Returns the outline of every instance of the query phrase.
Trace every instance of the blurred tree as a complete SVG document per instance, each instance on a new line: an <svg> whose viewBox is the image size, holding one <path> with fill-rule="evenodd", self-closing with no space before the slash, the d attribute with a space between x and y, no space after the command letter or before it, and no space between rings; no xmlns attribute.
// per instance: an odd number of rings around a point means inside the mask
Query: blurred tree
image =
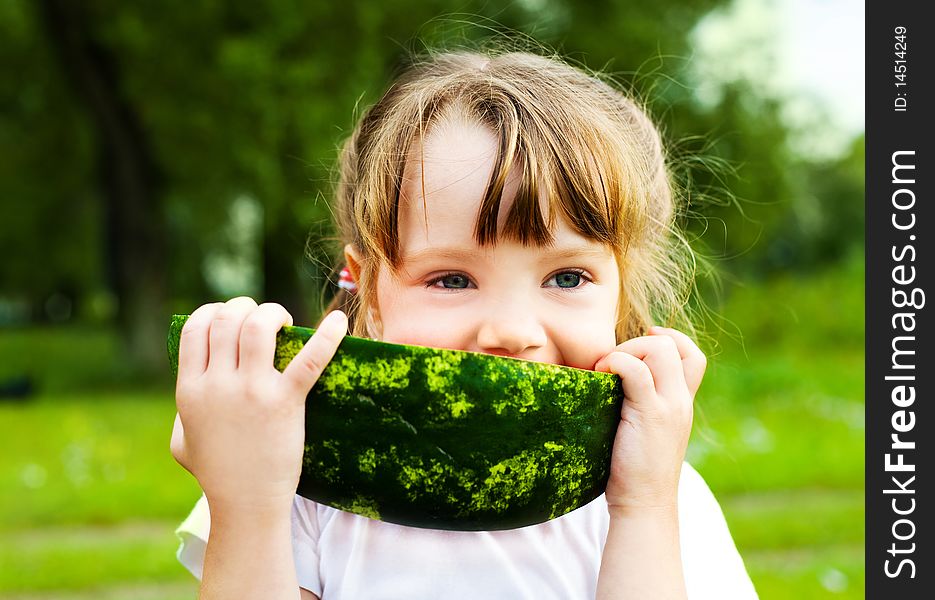
<svg viewBox="0 0 935 600"><path fill-rule="evenodd" d="M112 50L93 39L81 4L58 0L41 0L40 14L49 39L55 47L64 73L85 105L96 133L98 185L103 199L106 275L118 301L117 318L132 360L140 364L157 365L164 360L162 347L151 342L162 338L164 326L153 316L165 313L167 303L165 225L161 207L162 177L152 156L148 136L139 121L136 108L125 97L121 88L121 79Z"/></svg>
<svg viewBox="0 0 935 600"><path fill-rule="evenodd" d="M46 44L29 4L19 2L2 2L0 8L0 102L0 257L0 299L27 304L32 319L45 320L44 304L49 297L66 289L81 297L91 293L104 274L98 247L102 229L94 168L92 131L82 119L81 110L72 100L71 92L56 65L55 57Z"/></svg>
<svg viewBox="0 0 935 600"><path fill-rule="evenodd" d="M783 236L782 240L792 246L792 250L787 252L793 259L785 266L799 268L842 260L854 253L861 253L864 245L865 217L865 196L864 181L865 159L865 137L862 135L854 139L847 152L841 157L806 163L801 167L805 175L800 181L802 204L812 207L811 211L795 210L788 212L785 219L792 236Z"/></svg>
<svg viewBox="0 0 935 600"><path fill-rule="evenodd" d="M795 150L791 137L794 133L784 121L782 99L760 97L741 80L725 87L720 105L699 112L679 111L673 114L676 130L690 131L689 126L710 132L708 137L688 141L680 151L685 161L683 173L689 172L694 179L688 186L694 198L688 225L703 252L718 259L719 266L744 279L768 277L779 270L809 270L840 259L862 247L864 227L863 181L864 137L857 137L841 157L815 158Z"/></svg>

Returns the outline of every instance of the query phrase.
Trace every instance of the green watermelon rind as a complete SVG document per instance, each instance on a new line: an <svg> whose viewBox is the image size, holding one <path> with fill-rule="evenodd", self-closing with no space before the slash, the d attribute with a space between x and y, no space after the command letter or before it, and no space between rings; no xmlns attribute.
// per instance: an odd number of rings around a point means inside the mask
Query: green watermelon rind
<svg viewBox="0 0 935 600"><path fill-rule="evenodd" d="M584 506L604 492L609 474L611 452L624 395L618 375L479 353L388 343L346 335L308 396L306 407L306 446L297 494L317 502L367 517L407 526L462 531L510 529L538 524ZM281 372L315 331L305 327L285 327L278 333L274 364ZM179 337L187 315L172 316L167 348L174 373L177 369Z"/></svg>

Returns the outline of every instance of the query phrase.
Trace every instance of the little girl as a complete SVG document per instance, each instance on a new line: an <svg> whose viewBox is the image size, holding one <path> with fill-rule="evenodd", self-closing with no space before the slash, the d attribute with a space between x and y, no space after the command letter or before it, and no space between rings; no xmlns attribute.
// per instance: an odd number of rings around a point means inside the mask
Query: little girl
<svg viewBox="0 0 935 600"><path fill-rule="evenodd" d="M336 208L346 265L340 291L315 334L282 374L272 367L276 331L293 320L281 306L239 298L198 308L182 333L172 454L199 482L205 494L178 531L182 541L178 559L202 581L200 598L448 599L749 598L757 597L714 497L698 473L683 461L691 429L693 399L705 371L705 357L686 333L652 324L658 320L688 329L682 294L689 284L673 225L676 204L657 131L641 109L616 89L556 59L529 54L453 52L431 56L409 68L365 114L342 150ZM619 374L625 396L606 493L580 509L538 525L500 532L452 532L403 527L336 510L295 495L304 447L304 400L349 328L352 334L384 341L488 353Z"/></svg>

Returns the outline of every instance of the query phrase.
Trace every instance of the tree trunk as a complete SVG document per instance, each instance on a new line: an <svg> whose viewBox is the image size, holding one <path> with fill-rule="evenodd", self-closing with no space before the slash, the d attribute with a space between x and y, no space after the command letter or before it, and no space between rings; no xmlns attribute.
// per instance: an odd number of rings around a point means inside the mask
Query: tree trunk
<svg viewBox="0 0 935 600"><path fill-rule="evenodd" d="M300 266L304 258L305 238L306 232L300 228L293 225L288 215L290 211L283 211L283 215L278 218L265 220L263 243L263 297L257 301L281 303L290 313L296 325L309 325L311 316L308 308L310 303L303 296L303 287L300 280Z"/></svg>
<svg viewBox="0 0 935 600"><path fill-rule="evenodd" d="M161 178L138 118L128 100L121 94L119 73L113 53L95 40L82 4L65 0L41 0L40 13L51 43L56 49L63 69L79 97L83 99L95 129L99 153L99 170L105 206L105 257L109 282L118 302L117 319L129 359L144 369L157 370L165 366L165 338L167 322L167 288L165 226L160 197Z"/></svg>

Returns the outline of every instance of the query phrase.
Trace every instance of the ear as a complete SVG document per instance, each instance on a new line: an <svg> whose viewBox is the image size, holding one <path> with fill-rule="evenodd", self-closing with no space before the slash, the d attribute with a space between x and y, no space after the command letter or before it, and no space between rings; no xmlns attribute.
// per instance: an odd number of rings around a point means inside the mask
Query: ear
<svg viewBox="0 0 935 600"><path fill-rule="evenodd" d="M353 278L356 282L360 282L361 262L361 255L358 249L353 244L349 243L344 248L344 255L347 266ZM379 308L376 306L370 306L366 318L366 327L368 336L372 339L381 339L382 325L379 314Z"/></svg>
<svg viewBox="0 0 935 600"><path fill-rule="evenodd" d="M346 263L354 280L355 281L359 281L360 269L360 254L356 247L352 243L348 243L344 248L344 255Z"/></svg>

